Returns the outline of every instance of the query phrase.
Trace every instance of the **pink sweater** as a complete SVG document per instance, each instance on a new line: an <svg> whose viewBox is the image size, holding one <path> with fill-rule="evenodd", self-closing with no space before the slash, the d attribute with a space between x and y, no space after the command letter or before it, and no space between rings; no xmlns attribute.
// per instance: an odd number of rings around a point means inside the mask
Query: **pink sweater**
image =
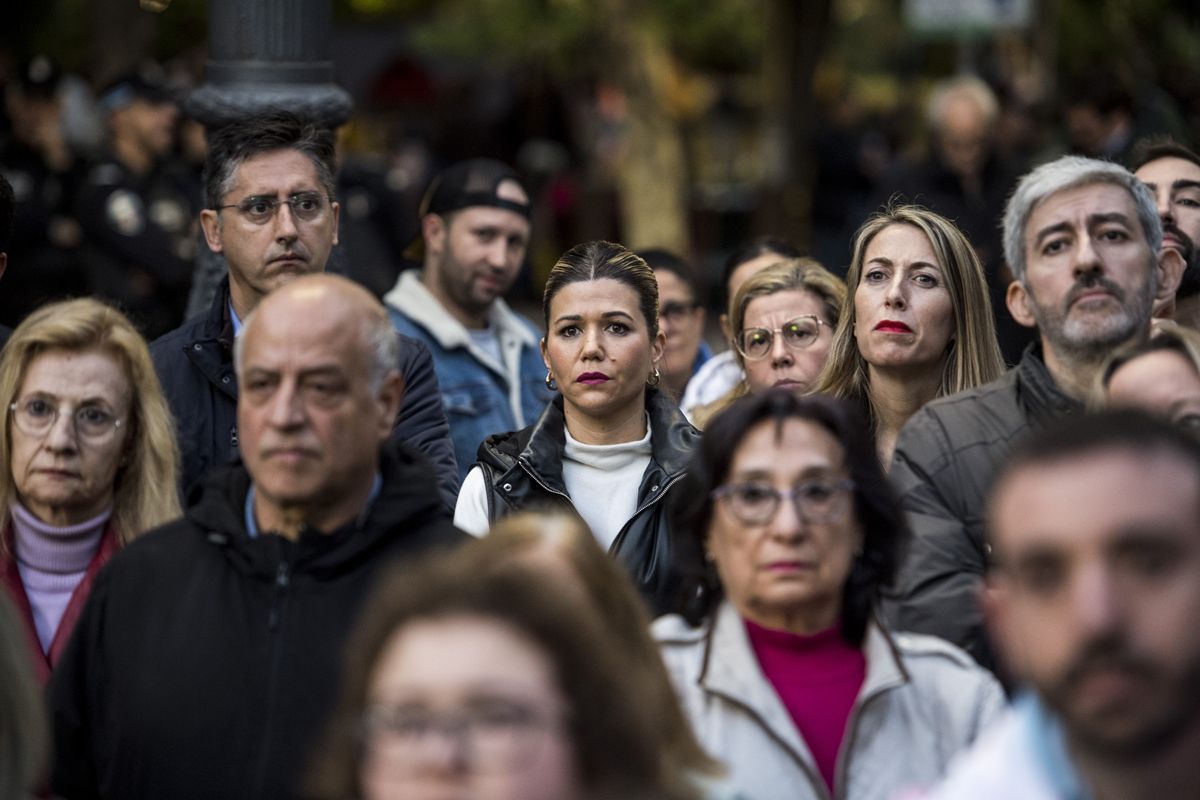
<svg viewBox="0 0 1200 800"><path fill-rule="evenodd" d="M745 619L749 640L765 676L775 689L814 758L823 780L833 794L838 754L852 708L865 678L866 664L862 650L847 644L841 635L840 624L812 635L801 635L765 628Z"/></svg>

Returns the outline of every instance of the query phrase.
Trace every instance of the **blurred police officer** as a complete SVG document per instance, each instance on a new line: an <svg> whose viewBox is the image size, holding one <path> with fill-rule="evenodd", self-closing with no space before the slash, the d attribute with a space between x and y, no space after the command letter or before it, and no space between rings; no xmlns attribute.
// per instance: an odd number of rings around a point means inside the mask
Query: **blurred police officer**
<svg viewBox="0 0 1200 800"><path fill-rule="evenodd" d="M169 94L150 70L123 76L102 93L99 104L106 115L109 138L106 156L93 165L81 187L76 206L78 220L84 232L83 259L91 292L121 304L150 337L166 332L182 319L191 278L191 262L195 248L195 213L198 200L187 196L163 165L172 148L178 112Z"/></svg>

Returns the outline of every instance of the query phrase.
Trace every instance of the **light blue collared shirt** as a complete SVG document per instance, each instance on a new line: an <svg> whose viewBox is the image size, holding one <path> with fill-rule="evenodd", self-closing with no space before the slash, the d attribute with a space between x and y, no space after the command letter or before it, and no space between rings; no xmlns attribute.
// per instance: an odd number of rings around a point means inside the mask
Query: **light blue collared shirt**
<svg viewBox="0 0 1200 800"><path fill-rule="evenodd" d="M1061 724L1031 691L1018 696L1013 704L1014 710L1022 720L1031 752L1054 789L1056 797L1066 800L1091 800L1091 795L1072 764Z"/></svg>
<svg viewBox="0 0 1200 800"><path fill-rule="evenodd" d="M235 338L240 335L243 325L234 308L232 302L230 302L229 307L230 315Z"/></svg>
<svg viewBox="0 0 1200 800"><path fill-rule="evenodd" d="M259 534L259 528L254 513L254 506L255 488L252 482L247 493L244 510L244 518L246 530L250 538L257 538ZM376 471L368 498L362 510L356 519L356 524L361 525L364 521L381 491L382 485L382 476Z"/></svg>

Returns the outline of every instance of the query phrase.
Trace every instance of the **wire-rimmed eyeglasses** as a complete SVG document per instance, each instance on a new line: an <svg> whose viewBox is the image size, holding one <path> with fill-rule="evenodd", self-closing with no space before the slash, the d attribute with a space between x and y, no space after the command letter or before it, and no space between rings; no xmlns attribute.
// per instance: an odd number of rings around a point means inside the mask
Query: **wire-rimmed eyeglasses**
<svg viewBox="0 0 1200 800"><path fill-rule="evenodd" d="M279 207L285 204L290 206L293 215L298 221L309 222L318 219L333 200L318 192L297 192L284 199L269 195L256 195L248 197L238 203L218 206L217 210L234 208L248 221L254 224L265 224L273 219Z"/></svg>
<svg viewBox="0 0 1200 800"><path fill-rule="evenodd" d="M741 331L734 342L737 351L746 359L756 360L766 357L771 351L776 334L782 336L783 341L790 350L802 350L811 346L819 339L821 325L829 325L815 315L803 315L792 319L778 329L757 328L748 328Z"/></svg>
<svg viewBox="0 0 1200 800"><path fill-rule="evenodd" d="M46 435L52 428L59 416L60 410L55 404L43 398L36 397L9 404L9 409L13 414L16 427L28 435L38 437ZM77 437L95 443L101 442L109 438L122 425L122 420L114 414L101 406L90 404L77 407L72 414L73 428Z"/></svg>
<svg viewBox="0 0 1200 800"><path fill-rule="evenodd" d="M560 729L564 722L562 716L524 702L506 701L448 711L437 711L400 705L376 704L368 707L361 718L361 731L367 746L399 768L414 768L424 763L445 741L462 750L472 769L482 772L504 772L527 764L543 735Z"/></svg>

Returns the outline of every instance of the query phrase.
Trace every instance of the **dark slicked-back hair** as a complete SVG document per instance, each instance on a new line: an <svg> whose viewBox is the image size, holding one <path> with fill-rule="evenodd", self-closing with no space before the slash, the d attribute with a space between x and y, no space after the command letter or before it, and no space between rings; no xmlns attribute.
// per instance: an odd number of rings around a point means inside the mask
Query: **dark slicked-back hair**
<svg viewBox="0 0 1200 800"><path fill-rule="evenodd" d="M802 256L801 250L793 244L781 238L770 236L761 236L750 240L733 250L727 258L723 267L721 291L721 308L725 308L731 299L729 291L729 281L734 272L743 264L765 254L772 253L779 255L780 261L798 258Z"/></svg>
<svg viewBox="0 0 1200 800"><path fill-rule="evenodd" d="M1139 140L1135 145L1129 167L1131 171L1135 172L1148 163L1165 158L1176 158L1190 162L1200 168L1200 156L1188 148L1171 138L1161 137L1149 137Z"/></svg>
<svg viewBox="0 0 1200 800"><path fill-rule="evenodd" d="M1063 418L1053 424L1026 437L1018 444L994 481L990 495L994 500L1003 485L1025 469L1074 461L1096 454L1121 452L1137 456L1167 455L1174 458L1192 474L1200 499L1200 441L1166 421L1135 409L1120 409Z"/></svg>
<svg viewBox="0 0 1200 800"><path fill-rule="evenodd" d="M335 187L335 137L333 131L290 112L270 111L239 122L226 125L209 132L204 177L207 207L217 209L232 188L237 169L249 158L279 150L294 149L308 157L313 164L321 187L332 198Z"/></svg>
<svg viewBox="0 0 1200 800"><path fill-rule="evenodd" d="M763 421L771 421L779 430L790 420L807 421L828 431L841 444L849 477L855 484L853 512L863 534L862 553L856 555L842 593L842 637L853 646L861 646L868 623L885 588L891 585L909 536L909 527L880 465L864 419L848 402L824 396L799 396L781 389L739 399L709 423L677 491L672 509L672 530L679 566L684 576L679 609L693 626L712 615L723 595L714 565L706 560L706 544L714 512L712 493L728 479L739 446L751 430Z"/></svg>
<svg viewBox="0 0 1200 800"><path fill-rule="evenodd" d="M1164 158L1177 158L1191 163L1200 168L1200 155L1171 138L1161 136L1144 138L1135 145L1129 170L1135 172L1147 164ZM1200 294L1200 242L1194 242L1190 253L1183 254L1187 261L1181 282L1176 292L1176 299L1188 298Z"/></svg>
<svg viewBox="0 0 1200 800"><path fill-rule="evenodd" d="M653 248L636 251L636 255L643 259L652 270L670 272L686 284L691 292L693 301L704 303L704 288L701 284L699 276L683 258L670 251L659 248Z"/></svg>
<svg viewBox="0 0 1200 800"><path fill-rule="evenodd" d="M15 208L15 197L13 188L4 176L0 174L0 252L6 252L10 246L13 232Z"/></svg>
<svg viewBox="0 0 1200 800"><path fill-rule="evenodd" d="M543 300L544 322L548 330L550 325L550 308L554 296L568 284L609 278L625 284L635 292L651 341L658 335L658 297L657 282L651 269L644 260L619 244L603 241L591 241L574 246L563 254L551 270L544 287Z"/></svg>

